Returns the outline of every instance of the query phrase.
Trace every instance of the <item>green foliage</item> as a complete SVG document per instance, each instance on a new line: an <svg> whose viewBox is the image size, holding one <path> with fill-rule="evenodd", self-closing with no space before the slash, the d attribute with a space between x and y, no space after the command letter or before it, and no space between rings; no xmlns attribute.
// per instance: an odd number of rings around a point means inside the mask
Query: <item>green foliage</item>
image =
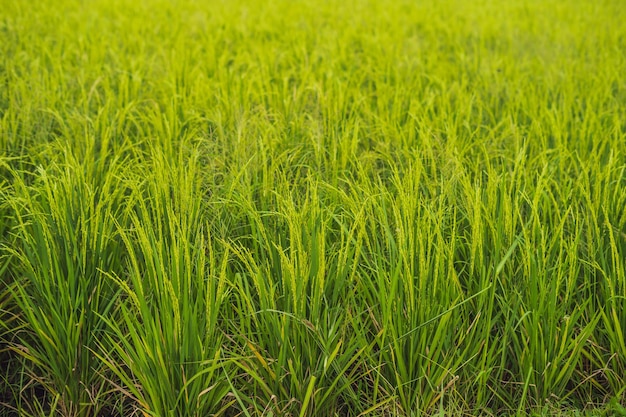
<svg viewBox="0 0 626 417"><path fill-rule="evenodd" d="M29 2L0 1L0 245L0 415L116 416L265 416L580 415L597 406L607 415L624 413L626 393L626 57L626 8L618 1L460 1L279 0L270 4L245 0L221 1L120 0Z"/></svg>

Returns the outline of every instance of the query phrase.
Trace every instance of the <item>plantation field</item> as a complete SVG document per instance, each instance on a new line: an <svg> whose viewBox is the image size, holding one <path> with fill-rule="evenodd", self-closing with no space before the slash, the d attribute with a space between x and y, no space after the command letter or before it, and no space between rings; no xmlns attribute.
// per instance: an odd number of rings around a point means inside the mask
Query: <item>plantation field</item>
<svg viewBox="0 0 626 417"><path fill-rule="evenodd" d="M626 4L621 0L277 0L269 2L250 0L0 0L0 416L305 417L371 417L542 415L569 416L626 415Z"/></svg>

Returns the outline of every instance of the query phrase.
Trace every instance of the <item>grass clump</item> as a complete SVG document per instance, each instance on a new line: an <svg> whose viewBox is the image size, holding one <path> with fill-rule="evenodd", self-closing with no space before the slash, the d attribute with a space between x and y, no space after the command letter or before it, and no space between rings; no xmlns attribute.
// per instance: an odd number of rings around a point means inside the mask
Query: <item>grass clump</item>
<svg viewBox="0 0 626 417"><path fill-rule="evenodd" d="M279 1L267 6L246 0L226 2L98 0L87 5L75 0L35 4L0 1L0 180L0 415L106 416L111 415L208 416L618 415L624 413L626 362L626 100L625 9L617 2L485 2Z"/></svg>

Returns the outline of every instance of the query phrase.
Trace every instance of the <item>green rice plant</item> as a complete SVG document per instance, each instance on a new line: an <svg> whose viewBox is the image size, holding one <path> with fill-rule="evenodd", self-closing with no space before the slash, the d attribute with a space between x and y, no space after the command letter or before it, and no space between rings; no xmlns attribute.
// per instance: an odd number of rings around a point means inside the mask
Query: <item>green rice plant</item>
<svg viewBox="0 0 626 417"><path fill-rule="evenodd" d="M359 414L371 405L356 390L369 372L358 364L372 348L359 328L357 316L365 313L343 305L343 301L354 297L353 279L358 253L353 243L355 228L331 218L322 202L326 201L325 192L334 193L332 189L322 189L311 177L302 196L284 179L277 182L282 191L276 198L276 211L261 212L245 197L234 200L248 217L249 236L255 243L248 248L236 243L232 250L238 259L233 287L236 317L231 334L240 347L234 362L243 372L232 381L244 413L255 415L333 415L337 413ZM332 243L332 252L325 248ZM331 233L338 239L328 239Z"/></svg>
<svg viewBox="0 0 626 417"><path fill-rule="evenodd" d="M3 250L0 253L0 363L4 364L0 377L0 406L7 410L14 409L16 404L17 379L20 367L19 361L9 348L10 341L15 329L16 318L15 303L11 293L16 282L10 272L12 257ZM8 181L0 180L0 216L3 220L0 224L0 247L10 246L11 239L9 234L12 223L10 214L11 210L9 201L10 195ZM8 172L6 162L3 157L0 161L0 171L4 174Z"/></svg>
<svg viewBox="0 0 626 417"><path fill-rule="evenodd" d="M111 317L101 314L100 319L107 324L107 332L96 352L99 358L119 380L118 390L132 400L136 409L144 415L159 416L199 416L223 414L229 407L226 375L231 372L231 361L222 345L227 339L219 325L223 318L222 311L228 300L230 288L225 268L229 257L227 250L220 250L219 242L212 239L209 225L204 219L198 194L197 167L192 159L176 168L168 157L155 150L143 180L137 180L133 187L133 195L128 204L128 223L117 222L117 227L128 255L126 270L109 274L109 280L120 290L119 315Z"/></svg>
<svg viewBox="0 0 626 417"><path fill-rule="evenodd" d="M3 365L2 373L0 371L0 406L8 410L15 408L17 393L17 378L20 367L16 355L11 352L10 347L11 337L16 329L15 324L16 320L14 303L11 292L15 283L9 279L7 271L9 264L9 259L5 258L0 260L0 297L0 361Z"/></svg>
<svg viewBox="0 0 626 417"><path fill-rule="evenodd" d="M626 198L622 187L613 188L616 184L624 184L625 172L623 166L615 165L615 160L611 158L605 168L595 174L593 182L589 172L585 172L579 185L579 192L586 198L587 214L585 224L588 244L584 253L588 260L589 280L595 283L594 306L601 314L601 320L594 338L594 350L590 353L595 372L594 385L602 392L613 392L619 399L624 393L623 389L625 368L624 353L624 302L624 274L623 255L626 238L623 232L626 222L623 208Z"/></svg>
<svg viewBox="0 0 626 417"><path fill-rule="evenodd" d="M466 398L475 398L476 403L491 407L511 403L512 399L504 397L503 382L509 378L508 354L506 348L509 344L509 328L511 321L507 313L499 304L508 300L519 271L514 262L519 244L519 232L525 226L519 223L515 213L517 189L520 185L524 168L524 159L521 151L512 164L512 170L507 175L495 167L511 163L499 155L489 156L484 143L478 142L475 146L479 150L473 166L468 163L451 195L452 201L459 206L457 217L458 236L453 257L458 281L465 294L475 294L466 306L462 306L460 313L472 320L470 327L475 329L473 334L468 333L467 342L480 346L476 359L468 362L463 376L467 381L461 391L470 393Z"/></svg>
<svg viewBox="0 0 626 417"><path fill-rule="evenodd" d="M527 405L521 404L531 399L530 404L539 405L543 402L566 402L580 405L590 401L583 387L597 386L598 368L594 371L589 369L588 357L596 342L595 335L599 334L601 310L594 306L597 288L593 271L590 273L587 251L590 243L585 237L585 231L580 220L587 211L587 201L578 194L575 187L567 186L558 187L551 180L557 173L549 174L545 166L533 189L532 198L522 193L516 208L517 215L525 226L521 230L520 255L513 258L518 267L518 278L499 301L501 310L505 313L510 341L510 368L513 374L507 378L512 394L521 409ZM562 212L549 207L568 207ZM569 184L570 179L562 179L562 184ZM568 167L575 170L578 164L572 164Z"/></svg>
<svg viewBox="0 0 626 417"><path fill-rule="evenodd" d="M369 316L366 321L370 339L375 340L377 353L369 358L369 367L377 370L375 398L384 392L394 396L403 416L432 410L446 390L452 387L462 367L480 352L480 346L463 343L466 336L472 332L471 319L454 310L466 301L452 263L456 233L454 216L441 197L426 205L419 199L422 168L418 165L401 173L391 164L390 187L385 186L381 180L371 180L369 189L355 190L358 195L368 196L366 201L362 201L364 238L361 252L362 261L358 269L360 290L356 295L363 306L368 306ZM359 187L369 183L361 179ZM448 242L442 236L453 236Z"/></svg>
<svg viewBox="0 0 626 417"><path fill-rule="evenodd" d="M103 276L103 271L113 271L118 268L124 255L117 237L114 219L121 216L120 207L125 188L115 181L116 177L100 172L100 176L93 176L85 164L80 163L67 153L65 161L47 168L39 167L36 177L27 181L33 183L29 186L25 178L31 174L12 173L13 181L8 200L15 224L12 230L12 246L4 246L3 251L14 259L8 273L16 280L8 288L16 306L14 323L9 327L9 348L24 359L25 384L19 391L28 396L28 386L41 387L46 398L55 399L58 413L69 416L96 416L106 403L107 381L103 377L103 367L93 354L106 327L101 317L111 314L115 308L116 291ZM110 169L120 169L123 161L113 160ZM32 404L33 397L24 399L25 404Z"/></svg>
<svg viewBox="0 0 626 417"><path fill-rule="evenodd" d="M4 258L0 262L0 283L2 290L0 290L0 362L4 365L0 376L0 407L7 409L15 409L16 405L18 385L17 382L20 368L20 364L17 356L11 351L10 346L12 337L17 328L15 325L17 318L15 311L15 304L11 293L15 284L9 277L7 271L9 264L9 259Z"/></svg>

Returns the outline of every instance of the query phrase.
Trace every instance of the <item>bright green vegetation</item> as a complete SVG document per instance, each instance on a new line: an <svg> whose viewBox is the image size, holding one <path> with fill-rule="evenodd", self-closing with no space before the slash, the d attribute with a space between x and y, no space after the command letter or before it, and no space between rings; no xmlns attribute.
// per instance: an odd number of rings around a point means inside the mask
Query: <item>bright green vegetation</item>
<svg viewBox="0 0 626 417"><path fill-rule="evenodd" d="M419 1L347 0L210 1L176 0L0 1L0 411L0 416L25 415L94 416L375 416L552 414L561 416L626 415L626 10L622 0Z"/></svg>

